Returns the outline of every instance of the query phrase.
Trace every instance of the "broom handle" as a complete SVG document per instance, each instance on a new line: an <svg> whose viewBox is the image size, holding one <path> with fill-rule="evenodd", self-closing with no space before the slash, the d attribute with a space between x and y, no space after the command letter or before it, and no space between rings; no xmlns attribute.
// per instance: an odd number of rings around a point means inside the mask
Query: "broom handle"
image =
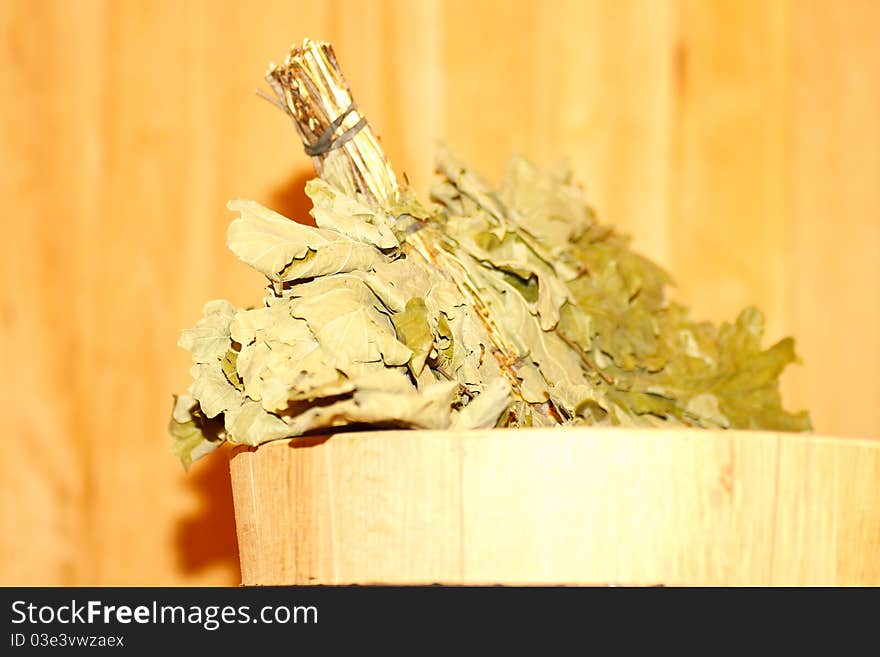
<svg viewBox="0 0 880 657"><path fill-rule="evenodd" d="M356 104L338 64L332 47L329 43L305 39L301 45L290 52L282 65L272 65L265 77L278 99L269 99L293 119L308 154L318 175L344 188L351 185L377 206L387 209L397 201L399 187L395 176L379 143L379 138Z"/></svg>

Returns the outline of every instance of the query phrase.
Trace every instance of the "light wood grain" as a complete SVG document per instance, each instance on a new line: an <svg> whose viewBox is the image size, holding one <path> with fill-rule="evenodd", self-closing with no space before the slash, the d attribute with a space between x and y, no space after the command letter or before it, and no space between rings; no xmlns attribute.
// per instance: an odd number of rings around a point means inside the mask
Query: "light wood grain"
<svg viewBox="0 0 880 657"><path fill-rule="evenodd" d="M0 190L5 213L0 265L4 277L0 321L5 358L0 409L6 441L0 479L9 514L0 535L0 584L207 584L239 581L230 494L222 456L199 464L187 476L169 455L165 424L173 393L188 386L188 356L175 346L179 330L196 322L203 301L223 296L242 306L259 302L264 282L226 252L227 199L248 196L299 219L308 216L302 186L311 166L288 119L253 94L269 61L306 35L333 41L359 103L380 132L392 163L423 192L431 180L433 141L442 137L467 160L496 179L509 152L518 151L545 165L566 156L602 218L633 233L636 246L668 267L697 316L730 320L745 303L756 302L767 312L768 341L795 334L805 363L785 376L785 391L791 407L810 407L820 433L869 438L880 434L880 243L880 5L869 0L696 1L692 0L404 1L5 0L0 6Z"/></svg>
<svg viewBox="0 0 880 657"><path fill-rule="evenodd" d="M337 435L327 440L285 441L236 450L231 460L244 585L406 583L487 584L848 585L880 585L880 442L748 432L716 432L570 428L500 432L377 432Z"/></svg>
<svg viewBox="0 0 880 657"><path fill-rule="evenodd" d="M445 437L463 445L464 580L515 583L744 584L767 581L770 571L765 552L773 537L772 501L774 494L775 441L762 435L568 430L564 433L540 431L511 435Z"/></svg>
<svg viewBox="0 0 880 657"><path fill-rule="evenodd" d="M367 440L352 443L350 452L310 448L314 442L306 438L302 445L283 443L282 455L296 451L289 468L279 469L277 462L253 456L245 450L235 462L240 474L237 485L242 492L236 515L242 551L243 581L264 581L266 564L282 564L292 583L339 582L369 563L371 578L377 581L404 582L411 578L424 583L447 577L450 570L459 567L460 475L455 443L428 435L400 434L391 452L385 443ZM395 524L399 518L407 518L404 532ZM346 509L344 518L336 511Z"/></svg>
<svg viewBox="0 0 880 657"><path fill-rule="evenodd" d="M780 437L777 515L773 580L774 584L793 585L814 579L818 583L844 585L870 584L876 586L880 583L880 512L876 503L880 495L880 441L847 441L817 438L802 442L791 436Z"/></svg>

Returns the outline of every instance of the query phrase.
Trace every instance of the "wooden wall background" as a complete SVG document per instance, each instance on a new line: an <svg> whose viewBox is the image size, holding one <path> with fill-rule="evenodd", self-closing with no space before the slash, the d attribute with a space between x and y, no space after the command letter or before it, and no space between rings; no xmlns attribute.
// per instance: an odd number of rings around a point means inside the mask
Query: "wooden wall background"
<svg viewBox="0 0 880 657"><path fill-rule="evenodd" d="M188 356L175 346L179 330L196 322L203 301L220 296L244 305L259 300L263 283L225 250L226 199L245 195L302 218L307 209L301 189L310 167L285 116L253 96L268 60L282 58L287 46L307 35L332 40L361 106L379 129L393 163L424 191L431 177L433 140L443 137L468 161L497 179L507 153L518 150L543 165L567 155L603 219L634 233L636 246L668 267L679 282L678 295L706 319L731 318L750 301L767 312L767 341L795 333L805 365L786 374L784 391L790 407L810 407L818 432L863 437L880 437L880 15L880 2L868 0L683 0L506 2L417 0L370 2L311 1L3 0L0 4L0 193L4 208L0 258L4 278L0 322L4 369L0 399L5 447L0 466L5 521L0 532L0 584L225 584L239 581L231 503L224 457L199 462L187 476L170 454L165 427L173 393L188 385Z"/></svg>

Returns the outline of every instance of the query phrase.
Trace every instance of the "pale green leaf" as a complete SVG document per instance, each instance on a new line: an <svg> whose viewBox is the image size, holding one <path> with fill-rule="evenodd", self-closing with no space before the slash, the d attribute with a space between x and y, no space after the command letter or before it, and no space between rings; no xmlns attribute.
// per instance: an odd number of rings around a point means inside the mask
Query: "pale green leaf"
<svg viewBox="0 0 880 657"><path fill-rule="evenodd" d="M336 232L298 224L252 201L239 200L228 203L228 209L240 212L241 216L230 224L227 236L228 247L244 262L262 273L273 282L282 283L349 271L370 269L377 264L387 262L387 258L379 249Z"/></svg>
<svg viewBox="0 0 880 657"><path fill-rule="evenodd" d="M230 340L229 325L234 313L234 308L228 301L222 300L208 302L205 306L203 312L203 317L194 328L184 330L177 345L191 352L195 363L207 363L222 357L229 349L231 345Z"/></svg>

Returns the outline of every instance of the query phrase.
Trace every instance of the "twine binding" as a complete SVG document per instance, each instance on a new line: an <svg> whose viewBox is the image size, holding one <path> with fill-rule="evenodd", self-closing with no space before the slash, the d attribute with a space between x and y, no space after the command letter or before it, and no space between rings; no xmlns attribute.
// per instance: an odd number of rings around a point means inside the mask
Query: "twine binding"
<svg viewBox="0 0 880 657"><path fill-rule="evenodd" d="M323 155L342 146L351 139L365 126L367 122L365 117L361 117L359 121L340 135L334 138L336 132L348 116L357 109L356 103L353 101L344 112L331 122L329 126L313 144L305 144L304 149L305 153L313 157Z"/></svg>

